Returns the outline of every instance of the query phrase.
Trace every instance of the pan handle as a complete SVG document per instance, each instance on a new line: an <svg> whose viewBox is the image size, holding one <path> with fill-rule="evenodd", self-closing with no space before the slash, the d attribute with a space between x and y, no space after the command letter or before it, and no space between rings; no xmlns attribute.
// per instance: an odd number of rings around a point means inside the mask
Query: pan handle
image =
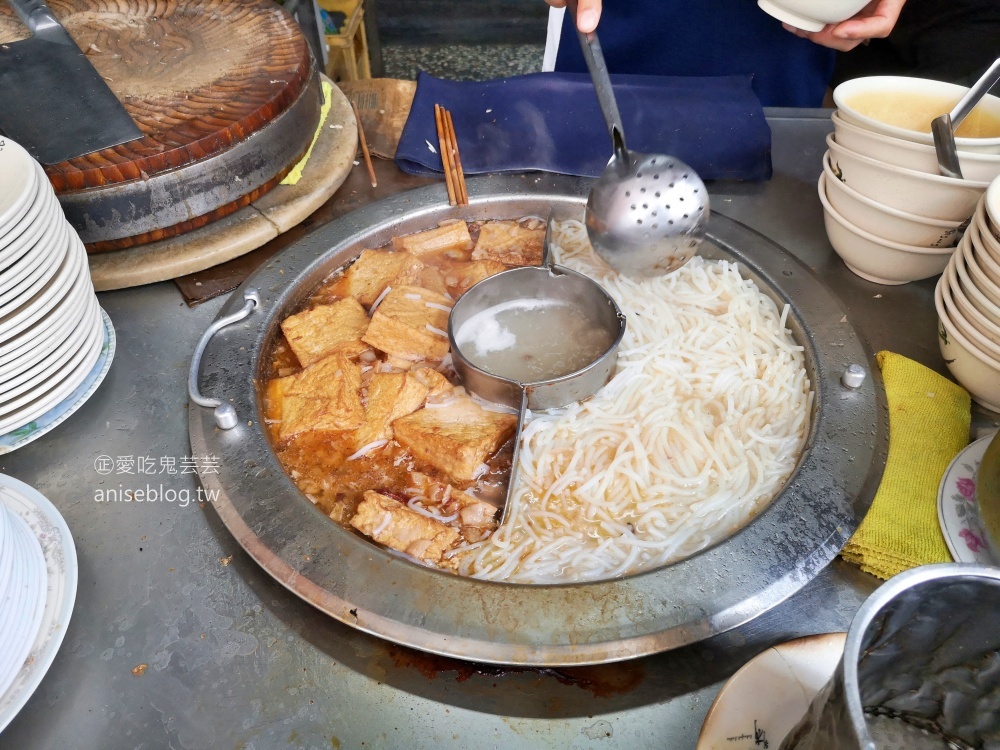
<svg viewBox="0 0 1000 750"><path fill-rule="evenodd" d="M49 28L61 25L49 7L44 0L6 0L33 35L43 33Z"/></svg>
<svg viewBox="0 0 1000 750"><path fill-rule="evenodd" d="M214 335L224 328L246 319L261 302L258 290L249 287L243 294L244 304L241 309L212 323L199 340L191 360L188 381L189 400L201 406L214 409L214 415L216 423L220 429L227 430L232 429L239 421L235 408L229 403L224 403L217 399L204 396L199 391L198 378L202 358L207 347Z"/></svg>

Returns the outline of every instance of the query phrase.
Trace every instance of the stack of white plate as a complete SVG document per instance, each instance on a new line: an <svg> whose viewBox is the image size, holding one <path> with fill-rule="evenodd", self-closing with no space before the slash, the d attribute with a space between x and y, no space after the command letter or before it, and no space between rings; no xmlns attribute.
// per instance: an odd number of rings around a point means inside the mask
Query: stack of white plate
<svg viewBox="0 0 1000 750"><path fill-rule="evenodd" d="M21 670L35 641L41 624L48 588L46 562L37 538L22 518L7 507L0 496L0 696L4 695Z"/></svg>
<svg viewBox="0 0 1000 750"><path fill-rule="evenodd" d="M78 570L74 541L65 520L53 504L33 488L11 477L0 474L0 733L12 721L38 687L55 658L68 628L75 601Z"/></svg>
<svg viewBox="0 0 1000 750"><path fill-rule="evenodd" d="M946 363L956 380L966 388L977 402L1000 413L1000 176L993 181L979 204L959 247L938 283L935 298L939 321L939 344Z"/></svg>
<svg viewBox="0 0 1000 750"><path fill-rule="evenodd" d="M91 281L86 253L80 238L67 222L53 190L40 165L32 159L22 147L9 139L0 138L0 321L0 434L8 433L32 422L56 406L83 383L100 358L107 334L105 323Z"/></svg>

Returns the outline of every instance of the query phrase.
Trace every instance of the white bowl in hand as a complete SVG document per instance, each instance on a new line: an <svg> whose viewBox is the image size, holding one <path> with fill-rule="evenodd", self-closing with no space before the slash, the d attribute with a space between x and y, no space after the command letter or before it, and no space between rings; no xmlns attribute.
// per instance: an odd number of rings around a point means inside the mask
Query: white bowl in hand
<svg viewBox="0 0 1000 750"><path fill-rule="evenodd" d="M851 18L868 4L868 0L758 0L758 6L768 14L789 25L811 32L818 32L828 24L834 24Z"/></svg>
<svg viewBox="0 0 1000 750"><path fill-rule="evenodd" d="M923 247L949 248L955 246L961 238L965 222L934 220L889 207L863 195L838 178L831 165L830 156L828 151L823 160L826 191L826 196L833 207L843 218L857 227L874 235L902 244Z"/></svg>
<svg viewBox="0 0 1000 750"><path fill-rule="evenodd" d="M833 92L834 101L842 117L864 128L895 137L934 146L930 128L935 118L952 110L969 88L928 79L897 76L871 76L848 80L838 85ZM956 140L957 149L1000 154L1000 98L987 94L958 129Z"/></svg>

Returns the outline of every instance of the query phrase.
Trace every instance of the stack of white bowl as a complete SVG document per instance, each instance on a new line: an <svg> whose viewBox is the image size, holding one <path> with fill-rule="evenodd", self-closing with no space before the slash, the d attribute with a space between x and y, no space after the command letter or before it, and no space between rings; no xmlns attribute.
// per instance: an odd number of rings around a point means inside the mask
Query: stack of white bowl
<svg viewBox="0 0 1000 750"><path fill-rule="evenodd" d="M929 126L934 117L950 110L968 89L927 79L881 76L852 79L839 85L833 93L838 109L833 115L834 133L830 135L818 191L824 208L826 230L832 246L854 273L880 284L902 284L942 273L979 201L992 180L1000 175L1000 134L995 137L956 138L964 180L941 176ZM915 119L926 120L928 132L905 129L881 120L891 120L896 112L912 109L918 113ZM970 120L985 113L1000 120L1000 98L987 96L970 116Z"/></svg>
<svg viewBox="0 0 1000 750"><path fill-rule="evenodd" d="M966 233L936 287L935 302L939 319L939 345L947 366L956 380L964 386L978 403L1000 413L1000 178L996 178L978 206Z"/></svg>
<svg viewBox="0 0 1000 750"><path fill-rule="evenodd" d="M0 435L22 428L57 405L86 379L100 357L107 330L91 282L85 249L76 232L69 226L45 172L19 144L0 136Z"/></svg>

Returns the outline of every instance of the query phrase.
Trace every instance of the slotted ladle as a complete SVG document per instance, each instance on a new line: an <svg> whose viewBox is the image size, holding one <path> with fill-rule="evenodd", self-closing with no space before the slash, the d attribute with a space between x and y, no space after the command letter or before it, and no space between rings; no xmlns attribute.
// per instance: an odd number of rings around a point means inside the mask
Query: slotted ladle
<svg viewBox="0 0 1000 750"><path fill-rule="evenodd" d="M675 157L661 154L631 152L627 149L621 117L597 34L578 32L581 46L613 144L613 154L607 166L591 190L586 207L586 224L590 241L598 255L618 272L635 277L667 274L680 267L695 255L704 235L709 216L709 197L706 187L694 169ZM575 20L577 0L568 0L567 7Z"/></svg>

